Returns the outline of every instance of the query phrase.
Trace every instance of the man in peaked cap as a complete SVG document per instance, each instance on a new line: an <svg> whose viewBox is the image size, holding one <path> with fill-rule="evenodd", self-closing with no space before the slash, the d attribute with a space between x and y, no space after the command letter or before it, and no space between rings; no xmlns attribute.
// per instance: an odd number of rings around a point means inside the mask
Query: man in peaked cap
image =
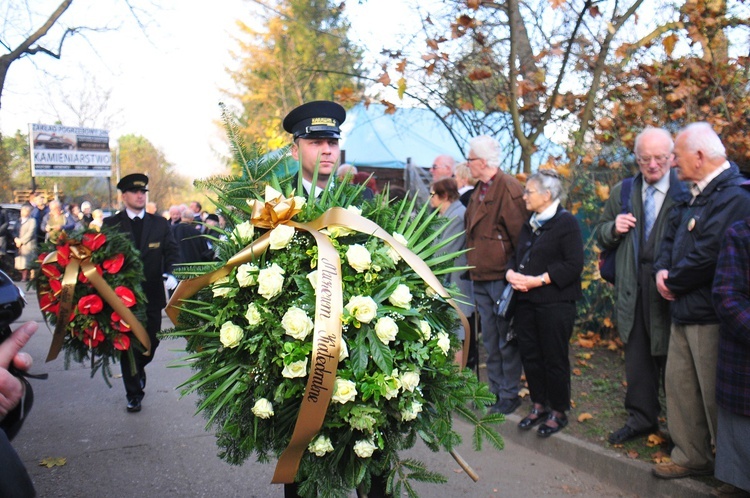
<svg viewBox="0 0 750 498"><path fill-rule="evenodd" d="M346 112L342 106L334 102L328 101L313 101L299 106L291 111L285 118L283 122L284 129L293 135L294 143L291 150L292 156L299 161L305 190L310 193L312 186L312 181L316 166L318 166L317 186L316 193L325 187L329 178L336 170L340 157L339 141L340 137L340 125L346 120Z"/></svg>
<svg viewBox="0 0 750 498"><path fill-rule="evenodd" d="M177 283L175 278L171 275L173 266L179 262L179 251L168 222L162 217L149 214L145 210L148 179L146 175L136 173L123 177L117 185L122 194L122 201L125 208L118 213L103 220L104 225L117 228L122 232L129 235L140 252L144 267L142 286L148 301L146 308L147 321L145 327L151 341L151 353L147 357L134 349L136 371L131 371L131 362L125 358L120 362L127 399L127 411L132 413L140 411L146 383L145 367L153 358L159 342L157 334L161 329L161 312L166 304L164 277L168 288L174 288Z"/></svg>

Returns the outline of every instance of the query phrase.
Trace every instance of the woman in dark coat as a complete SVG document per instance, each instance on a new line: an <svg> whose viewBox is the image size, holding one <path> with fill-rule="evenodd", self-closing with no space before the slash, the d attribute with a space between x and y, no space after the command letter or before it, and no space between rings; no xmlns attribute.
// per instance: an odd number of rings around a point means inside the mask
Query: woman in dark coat
<svg viewBox="0 0 750 498"><path fill-rule="evenodd" d="M530 220L523 226L514 258L509 262L506 277L507 281L515 290L517 301L513 317L521 358L533 404L531 412L519 424L519 429L528 430L538 423L543 422L536 431L540 437L547 437L559 431L568 424L566 412L570 407L570 366L568 358L568 348L576 313L576 300L582 297L581 284L584 257L582 236L577 219L559 205L563 189L561 177L553 170L541 170L528 179L524 193L525 206L532 214Z"/></svg>

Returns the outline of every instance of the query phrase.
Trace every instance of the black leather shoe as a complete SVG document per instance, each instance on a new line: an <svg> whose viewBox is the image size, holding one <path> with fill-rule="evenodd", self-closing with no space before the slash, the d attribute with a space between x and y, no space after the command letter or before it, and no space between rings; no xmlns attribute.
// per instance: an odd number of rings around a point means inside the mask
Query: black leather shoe
<svg viewBox="0 0 750 498"><path fill-rule="evenodd" d="M554 413L550 413L550 414L545 423L539 426L537 430L537 435L545 438L550 436L558 432L568 425L568 417L564 414L558 417ZM546 423L551 421L554 422L558 425L555 427L551 426Z"/></svg>
<svg viewBox="0 0 750 498"><path fill-rule="evenodd" d="M636 430L626 425L623 426L623 427L609 434L608 438L608 442L613 445L618 444L622 444L627 441L646 435L653 433L658 432L658 427L654 427L644 430Z"/></svg>
<svg viewBox="0 0 750 498"><path fill-rule="evenodd" d="M502 413L508 415L512 413L521 405L521 401L519 397L513 398L507 398L499 399L495 405L490 408L490 413Z"/></svg>
<svg viewBox="0 0 750 498"><path fill-rule="evenodd" d="M519 429L524 430L529 430L537 424L547 419L549 412L535 408L532 408L531 412L526 417L521 420L518 424Z"/></svg>
<svg viewBox="0 0 750 498"><path fill-rule="evenodd" d="M127 406L127 412L131 413L140 412L141 410L141 404L140 400L135 399L137 400L129 400Z"/></svg>

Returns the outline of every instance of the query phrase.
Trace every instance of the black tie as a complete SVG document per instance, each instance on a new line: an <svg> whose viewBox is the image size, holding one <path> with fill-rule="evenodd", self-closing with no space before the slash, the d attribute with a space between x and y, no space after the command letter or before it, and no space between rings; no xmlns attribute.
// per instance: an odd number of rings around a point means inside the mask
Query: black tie
<svg viewBox="0 0 750 498"><path fill-rule="evenodd" d="M131 221L132 225L132 229L134 237L136 248L140 249L142 232L143 230L143 220L139 217L134 217Z"/></svg>

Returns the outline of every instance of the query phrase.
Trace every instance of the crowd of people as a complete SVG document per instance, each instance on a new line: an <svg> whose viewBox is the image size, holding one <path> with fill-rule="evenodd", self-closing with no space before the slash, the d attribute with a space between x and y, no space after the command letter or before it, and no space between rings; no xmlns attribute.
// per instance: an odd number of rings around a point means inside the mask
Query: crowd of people
<svg viewBox="0 0 750 498"><path fill-rule="evenodd" d="M639 173L615 185L593 233L601 249L616 250L615 310L620 338L625 346L626 394L624 404L628 415L622 427L609 434L609 443L618 444L659 431L660 393L665 390L669 435L674 445L669 462L655 465L653 475L666 479L712 474L725 483L718 493L750 493L750 351L750 186L728 158L720 138L707 123L694 123L681 130L674 139L666 129L646 128L636 137L634 151ZM489 386L498 399L489 411L509 415L520 407L521 376L525 373L531 400L530 410L517 425L521 431L536 428L539 437L549 437L566 427L571 406L569 346L576 316L576 301L582 297L583 242L578 219L565 209L565 179L553 170L541 170L529 177L524 185L501 169L501 148L495 138L480 135L470 140L466 160L459 164L450 156L440 155L432 163L431 204L449 224L441 239L451 242L444 251L469 250L454 263L470 269L446 275L446 284L456 284L463 294L461 309L481 332ZM204 212L199 202L172 206L160 216L146 203L147 177L131 174L119 183L126 209L102 222L132 234L138 248L147 252L154 246L144 240L159 237L151 274L160 276L143 284L162 296L149 304L148 330L155 350L164 298L162 277L170 278L174 264L214 260L216 256L210 237L201 237L214 226L225 228L223 216ZM345 118L344 109L330 102L314 102L293 110L284 121L284 129L293 135L292 156L299 161L304 190L318 196L331 176L368 185L372 179L348 165L339 167L339 125ZM24 280L37 245L54 231L102 224L88 202L65 209L57 202L37 198L22 209L16 240ZM123 370L129 412L140 411L146 380L144 367L153 354L132 372ZM512 288L511 312L498 315L498 302L506 297ZM383 482L373 479L370 496L385 496ZM372 198L376 185L363 190L363 201ZM286 485L285 496L297 496L297 487ZM310 126L311 121L323 117L328 125ZM476 351L470 352L469 362L478 362Z"/></svg>

